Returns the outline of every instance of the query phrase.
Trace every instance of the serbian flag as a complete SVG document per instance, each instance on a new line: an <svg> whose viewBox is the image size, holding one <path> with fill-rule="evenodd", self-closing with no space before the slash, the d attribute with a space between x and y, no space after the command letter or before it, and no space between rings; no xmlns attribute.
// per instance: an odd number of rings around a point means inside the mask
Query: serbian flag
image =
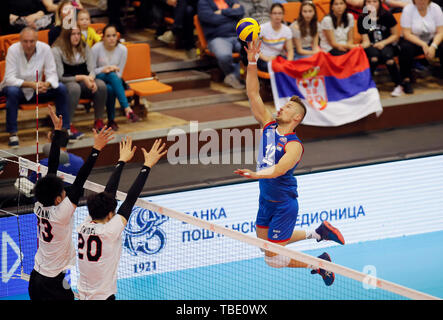
<svg viewBox="0 0 443 320"><path fill-rule="evenodd" d="M341 56L333 56L322 51L310 57L289 62L280 56L269 63L269 70L274 101L277 111L293 96L297 95L304 101L307 107L307 112L302 124L317 126L338 126L358 120L374 112L378 116L383 112L379 94L371 75L369 63L363 48L358 47Z"/></svg>

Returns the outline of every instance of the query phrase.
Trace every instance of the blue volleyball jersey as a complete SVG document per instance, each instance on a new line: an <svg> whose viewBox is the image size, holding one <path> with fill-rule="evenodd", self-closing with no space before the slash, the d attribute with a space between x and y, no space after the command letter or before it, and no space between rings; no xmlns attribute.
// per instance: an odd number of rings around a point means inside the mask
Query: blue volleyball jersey
<svg viewBox="0 0 443 320"><path fill-rule="evenodd" d="M288 143L294 141L298 142L303 146L301 141L297 136L295 132L290 134L282 135L279 134L277 129L278 125L276 121L273 121L264 126L262 134L262 138L260 143L260 147L257 164L257 171L276 165L278 163L285 153L285 148ZM296 168L299 162L297 162L294 166L284 174L276 178L270 179L259 179L260 198L261 197L267 200L280 201L284 201L298 196L297 189L297 181L293 174L294 169Z"/></svg>

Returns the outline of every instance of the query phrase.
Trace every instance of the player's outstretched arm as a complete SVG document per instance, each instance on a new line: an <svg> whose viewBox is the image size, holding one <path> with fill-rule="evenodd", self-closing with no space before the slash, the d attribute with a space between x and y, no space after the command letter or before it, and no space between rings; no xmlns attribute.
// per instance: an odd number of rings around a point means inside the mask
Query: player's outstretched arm
<svg viewBox="0 0 443 320"><path fill-rule="evenodd" d="M260 95L260 89L257 71L257 67L256 63L260 52L260 47L261 43L259 39L248 43L248 47L245 49L247 53L248 63L246 79L246 88L248 97L252 112L256 120L260 123L262 127L271 121L272 121L272 114L266 108Z"/></svg>
<svg viewBox="0 0 443 320"><path fill-rule="evenodd" d="M144 155L144 163L136 179L131 187L128 192L125 200L120 207L117 213L122 216L123 223L126 224L129 219L133 207L142 190L147 179L151 169L167 152L166 145L158 138L154 143L149 153L143 148L141 148Z"/></svg>
<svg viewBox="0 0 443 320"><path fill-rule="evenodd" d="M122 171L125 163L129 162L132 159L137 148L132 146L132 138L128 136L123 139L123 137L119 145L119 159L117 164L105 187L105 192L109 193L115 197L118 187Z"/></svg>
<svg viewBox="0 0 443 320"><path fill-rule="evenodd" d="M73 205L77 206L81 196L83 192L83 187L97 159L100 152L106 145L110 141L114 138L112 129L110 127L106 129L104 127L99 133L93 128L94 136L94 144L90 154L78 172L75 180L67 195Z"/></svg>
<svg viewBox="0 0 443 320"><path fill-rule="evenodd" d="M57 117L54 106L49 105L48 108L50 117L54 126L54 135L52 139L50 151L48 161L48 169L47 174L56 174L59 166L60 148L62 139L66 138L67 133L62 131L62 116Z"/></svg>
<svg viewBox="0 0 443 320"><path fill-rule="evenodd" d="M247 178L254 179L269 179L276 178L285 174L289 170L294 167L296 163L300 161L303 152L303 148L301 144L297 142L291 142L286 145L285 149L286 151L284 155L276 165L267 168L256 172L252 171L248 169L237 169L234 173L238 174Z"/></svg>

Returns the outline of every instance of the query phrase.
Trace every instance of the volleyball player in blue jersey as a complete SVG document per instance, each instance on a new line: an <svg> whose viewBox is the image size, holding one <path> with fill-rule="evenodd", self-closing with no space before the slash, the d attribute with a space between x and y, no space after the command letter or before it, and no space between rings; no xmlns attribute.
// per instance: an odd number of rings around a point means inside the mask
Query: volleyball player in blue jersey
<svg viewBox="0 0 443 320"><path fill-rule="evenodd" d="M331 240L341 244L346 243L340 231L325 220L317 229L310 231L294 230L298 212L298 204L297 181L293 174L303 154L304 150L302 143L295 133L295 129L302 121L306 113L306 108L300 98L295 96L279 110L274 121L271 113L264 104L260 96L256 62L260 51L260 41L248 42L248 48L245 48L248 58L246 85L249 102L254 116L263 129L259 155L256 172L246 169L237 169L235 173L251 179L258 179L260 188L259 207L256 223L256 231L259 238L284 245L306 239ZM335 277L333 273L323 269L317 269L309 265L269 251L265 251L265 261L269 266L277 268L285 267L302 268L312 268L311 274L321 274L326 285L331 285ZM319 258L331 261L329 256L325 251Z"/></svg>

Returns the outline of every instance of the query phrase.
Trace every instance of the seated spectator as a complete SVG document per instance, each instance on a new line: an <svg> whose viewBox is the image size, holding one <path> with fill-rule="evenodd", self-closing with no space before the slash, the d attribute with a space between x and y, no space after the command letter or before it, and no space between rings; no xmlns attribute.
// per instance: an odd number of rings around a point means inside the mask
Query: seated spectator
<svg viewBox="0 0 443 320"><path fill-rule="evenodd" d="M264 24L270 20L270 9L273 3L273 0L239 0L239 3L243 6L245 11L244 16L246 17L250 17L256 20L260 24Z"/></svg>
<svg viewBox="0 0 443 320"><path fill-rule="evenodd" d="M138 116L133 111L129 105L128 100L125 94L122 77L127 58L127 48L123 45L119 43L117 36L117 31L116 26L108 25L103 29L103 40L93 46L92 51L93 62L95 67L94 72L96 74L96 78L105 82L107 89L106 107L108 120L107 127L111 127L114 131L118 130L118 126L114 119L115 119L115 106L116 98L118 99L122 109L129 121L134 122L139 120Z"/></svg>
<svg viewBox="0 0 443 320"><path fill-rule="evenodd" d="M58 4L63 1L59 0L41 0L47 11L50 12L56 13L58 8ZM81 4L80 0L70 0L71 5L76 8L76 9L81 10L83 9L83 5Z"/></svg>
<svg viewBox="0 0 443 320"><path fill-rule="evenodd" d="M271 7L270 14L271 20L261 25L260 38L262 42L260 55L257 61L257 68L262 71L268 72L268 63L277 57L282 56L288 60L293 60L294 53L292 39L292 32L290 28L283 23L284 9L282 5L278 3L274 3Z"/></svg>
<svg viewBox="0 0 443 320"><path fill-rule="evenodd" d="M8 2L9 10L10 33L19 33L23 28L28 26L34 28L38 30L43 29L49 26L52 22L52 15L45 15L45 8L41 1L42 0L23 0L19 1L15 0L2 0Z"/></svg>
<svg viewBox="0 0 443 320"><path fill-rule="evenodd" d="M88 11L84 9L85 10L80 10L77 14L77 24L80 29L81 33L82 40L86 42L86 43L91 49L94 44L95 44L101 41L102 37L95 31L95 29L90 26L91 22L90 17L90 15Z"/></svg>
<svg viewBox="0 0 443 320"><path fill-rule="evenodd" d="M412 3L412 0L385 0L386 5L387 5L391 12L391 13L395 13L402 12L403 8L407 5Z"/></svg>
<svg viewBox="0 0 443 320"><path fill-rule="evenodd" d="M99 79L95 79L94 66L91 50L81 39L81 31L77 28L71 29L63 29L60 35L54 43L52 50L56 64L58 76L61 82L65 84L69 94L70 118L73 121L75 111L79 103L80 98L92 99L95 118L94 127L98 132L104 127L103 118L107 92L105 83ZM76 135L77 140L83 135L71 124L71 132Z"/></svg>
<svg viewBox="0 0 443 320"><path fill-rule="evenodd" d="M299 14L298 19L290 25L293 34L294 54L294 60L295 60L313 55L320 51L319 43L319 35L320 25L317 18L316 6L310 0L302 3Z"/></svg>
<svg viewBox="0 0 443 320"><path fill-rule="evenodd" d="M60 34L63 27L67 28L71 28L75 25L76 21L75 14L75 8L71 4L71 0L63 0L58 4L58 8L56 12L55 20L54 24L50 27L48 35L48 43L51 47L56 40Z"/></svg>
<svg viewBox="0 0 443 320"><path fill-rule="evenodd" d="M403 10L401 18L401 25L403 32L403 37L400 42L400 51L399 60L401 77L403 81L402 84L404 92L412 95L413 89L411 85L411 74L415 56L424 54L427 60L432 60L438 56L440 64L438 77L443 79L443 46L442 42L443 38L443 15L441 7L429 0L413 0L413 4L406 6Z"/></svg>
<svg viewBox="0 0 443 320"><path fill-rule="evenodd" d="M345 0L331 0L330 5L330 13L324 17L320 25L320 45L321 49L334 55L341 55L346 53L353 48L357 46L354 42L354 29L353 31L354 23L353 15L347 12L347 6Z"/></svg>
<svg viewBox="0 0 443 320"><path fill-rule="evenodd" d="M67 147L69 140L67 134L62 140L60 146L60 158L58 170L59 171L76 176L84 161L82 158L67 151ZM38 162L44 166L48 166L48 158L51 144L54 133L53 131L49 131L47 136L48 144L43 145L43 152L47 157L42 159ZM32 171L28 178L31 182L35 183L37 180L37 173L34 171ZM40 173L39 177L42 175Z"/></svg>
<svg viewBox="0 0 443 320"><path fill-rule="evenodd" d="M237 89L243 89L245 86L239 81L239 64L233 61L232 53L236 52L240 52L241 46L236 33L236 24L243 16L244 10L237 0L200 0L198 3L198 17L207 41L209 50L215 55L219 66L225 76L224 83Z"/></svg>
<svg viewBox="0 0 443 320"><path fill-rule="evenodd" d="M195 48L194 29L193 17L197 12L197 6L198 0L170 0L166 2L173 8L173 16L174 22L172 26L172 30L167 31L162 35L158 37L158 40L168 43L176 42L178 48L184 48L189 59L195 59L197 56Z"/></svg>
<svg viewBox="0 0 443 320"><path fill-rule="evenodd" d="M371 73L373 74L379 64L386 64L388 70L395 87L391 94L393 96L399 96L403 94L403 90L401 86L401 81L398 68L394 58L396 54L394 45L399 41L399 31L397 27L397 23L394 17L390 12L385 10L382 6L381 0L365 0L365 5L374 9L367 14L362 14L358 20L358 31L362 36L362 47L364 48L370 64ZM367 19L368 15L370 19Z"/></svg>
<svg viewBox="0 0 443 320"><path fill-rule="evenodd" d="M1 86L6 97L6 130L10 134L8 146L15 148L19 147L19 140L17 134L17 118L19 105L25 103L34 103L36 100L36 90L38 87L39 97L39 102L54 101L56 106L57 114L63 116L63 128L69 129L70 121L68 110L68 93L66 88L59 80L57 74L56 65L49 46L42 42L38 41L38 35L36 30L26 26L20 33L20 41L11 45L8 50L6 58L5 73ZM38 82L36 82L36 71L38 71ZM45 81L42 81L44 72Z"/></svg>

